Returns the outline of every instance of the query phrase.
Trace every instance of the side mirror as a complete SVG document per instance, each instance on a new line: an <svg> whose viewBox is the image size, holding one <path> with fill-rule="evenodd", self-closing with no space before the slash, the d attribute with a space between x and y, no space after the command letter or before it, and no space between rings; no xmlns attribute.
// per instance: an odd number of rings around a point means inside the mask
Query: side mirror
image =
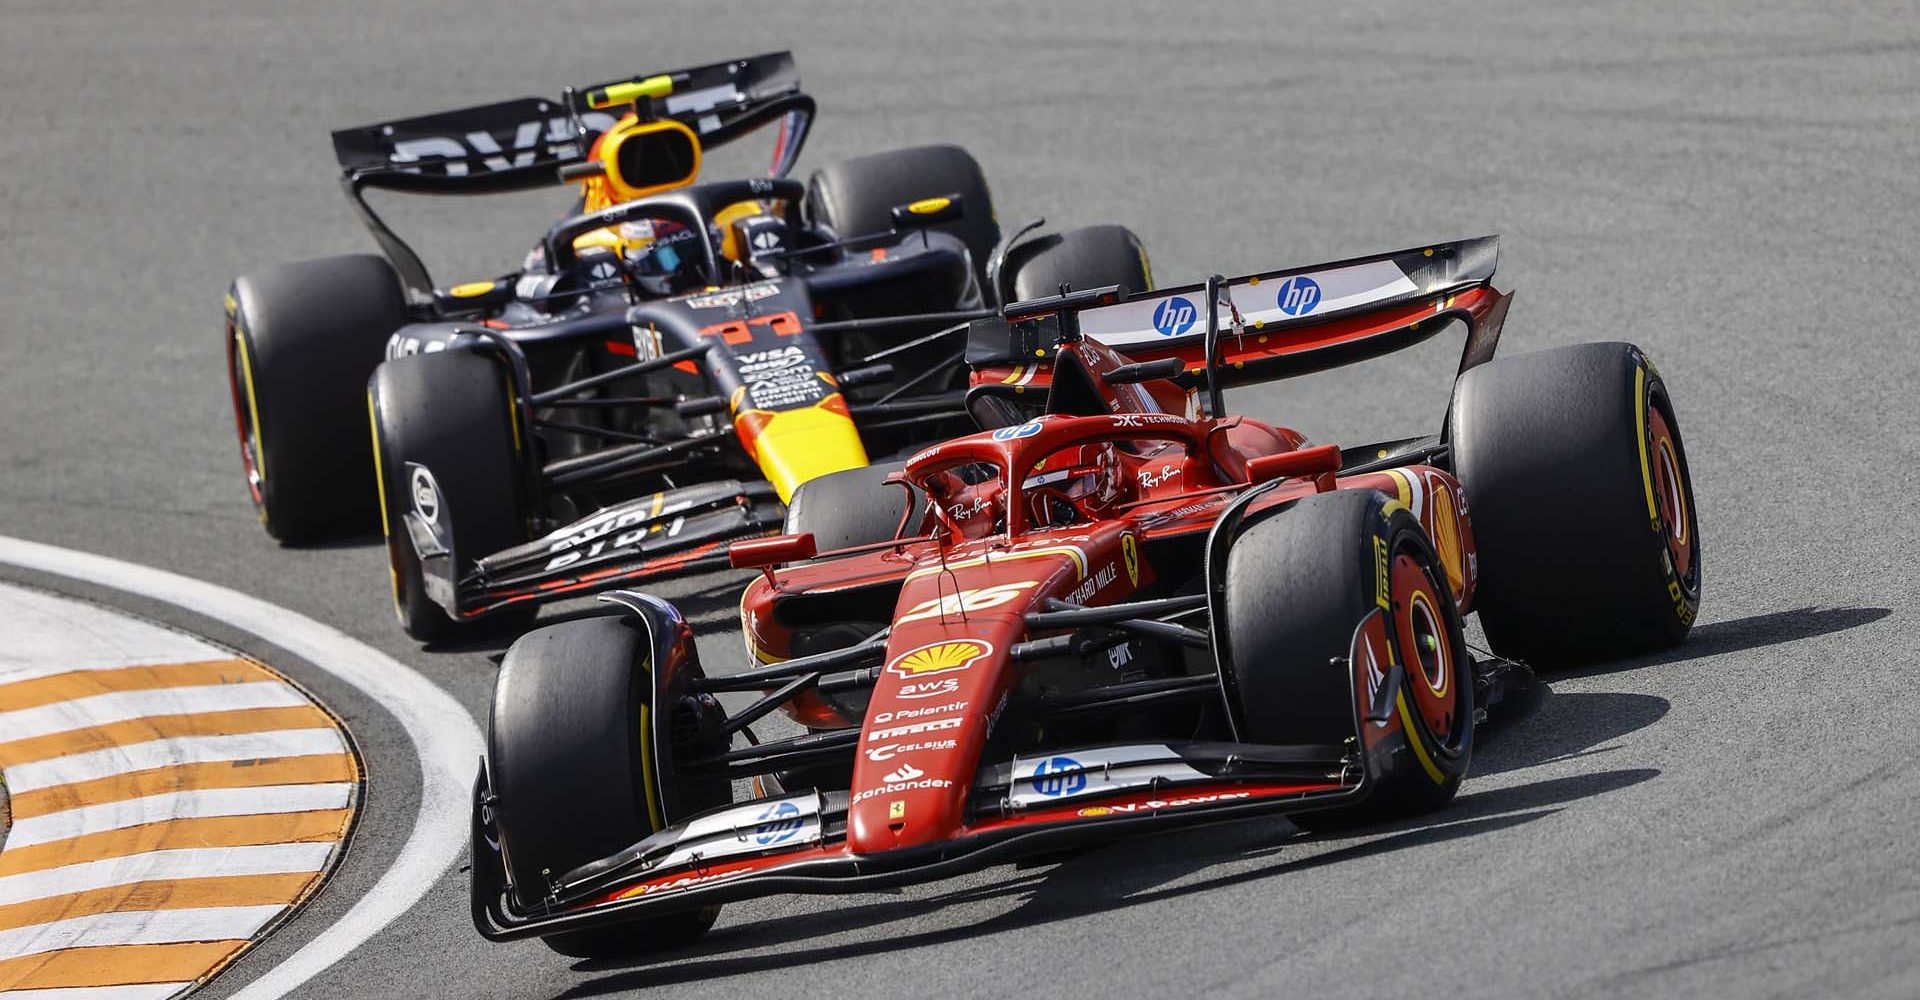
<svg viewBox="0 0 1920 1000"><path fill-rule="evenodd" d="M1282 478L1301 477L1314 477L1317 492L1332 490L1334 474L1342 466L1338 444L1328 444L1315 447L1255 458L1247 462L1249 482L1255 485Z"/></svg>
<svg viewBox="0 0 1920 1000"><path fill-rule="evenodd" d="M810 533L736 541L728 545L729 563L736 568L768 568L776 565L813 558L817 551L815 537Z"/></svg>
<svg viewBox="0 0 1920 1000"><path fill-rule="evenodd" d="M892 225L901 230L925 228L960 219L965 215L964 201L959 193L923 199L907 204L894 207L891 211Z"/></svg>

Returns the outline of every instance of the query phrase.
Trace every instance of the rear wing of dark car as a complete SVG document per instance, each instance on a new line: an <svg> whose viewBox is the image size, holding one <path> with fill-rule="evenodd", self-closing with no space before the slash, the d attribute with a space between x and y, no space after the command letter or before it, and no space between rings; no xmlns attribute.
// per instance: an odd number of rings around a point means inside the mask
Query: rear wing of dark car
<svg viewBox="0 0 1920 1000"><path fill-rule="evenodd" d="M560 98L529 97L337 130L331 136L350 201L417 299L431 292L431 282L418 256L369 209L362 194L368 188L427 194L485 194L528 190L560 185L559 168L584 161L593 141L631 108L646 117L678 120L695 132L704 148L712 149L777 121L779 128L768 176L784 177L796 162L817 106L803 93L791 53L777 53L566 89Z"/></svg>

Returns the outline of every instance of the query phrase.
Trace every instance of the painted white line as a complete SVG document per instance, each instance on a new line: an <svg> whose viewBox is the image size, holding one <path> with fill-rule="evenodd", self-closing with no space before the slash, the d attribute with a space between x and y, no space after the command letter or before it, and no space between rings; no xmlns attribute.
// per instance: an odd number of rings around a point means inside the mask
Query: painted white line
<svg viewBox="0 0 1920 1000"><path fill-rule="evenodd" d="M182 791L91 805L18 820L7 839L7 848L25 847L107 831L179 819L275 814L346 808L350 801L354 783L322 783L318 784L265 786Z"/></svg>
<svg viewBox="0 0 1920 1000"><path fill-rule="evenodd" d="M221 684L111 692L7 712L0 712L0 739L8 742L137 719L261 708L296 707L311 704L299 691L277 680L234 684Z"/></svg>
<svg viewBox="0 0 1920 1000"><path fill-rule="evenodd" d="M7 587L4 600L9 612L7 643L0 645L0 684L71 672L228 659L233 654L181 633L156 627L145 622L121 616L99 614L66 599L23 588Z"/></svg>
<svg viewBox="0 0 1920 1000"><path fill-rule="evenodd" d="M344 915L290 957L233 995L232 1000L276 1000L332 965L417 903L467 848L470 785L484 742L468 711L422 675L374 649L318 621L236 591L150 567L0 535L0 562L84 581L165 602L248 631L356 687L393 714L411 741L421 766L420 804L412 830L388 869Z"/></svg>
<svg viewBox="0 0 1920 1000"><path fill-rule="evenodd" d="M212 873L222 876L268 875L319 871L325 866L336 844L332 841L323 842L164 850L85 862L0 877L0 906L133 883L199 877Z"/></svg>
<svg viewBox="0 0 1920 1000"><path fill-rule="evenodd" d="M4 773L9 788L14 794L134 772L194 763L244 761L343 753L347 745L335 729L330 727L154 740L8 766Z"/></svg>
<svg viewBox="0 0 1920 1000"><path fill-rule="evenodd" d="M285 904L266 905L109 912L0 931L0 954L17 957L73 948L211 941L247 940L287 908Z"/></svg>
<svg viewBox="0 0 1920 1000"><path fill-rule="evenodd" d="M59 988L11 991L0 991L0 1000L166 1000L181 991L194 985L191 981L175 983Z"/></svg>

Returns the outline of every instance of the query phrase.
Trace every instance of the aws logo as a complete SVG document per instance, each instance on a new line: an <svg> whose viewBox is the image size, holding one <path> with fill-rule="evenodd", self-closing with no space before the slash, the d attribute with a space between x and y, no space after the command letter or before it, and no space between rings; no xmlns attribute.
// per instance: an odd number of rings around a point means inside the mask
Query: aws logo
<svg viewBox="0 0 1920 1000"><path fill-rule="evenodd" d="M968 639L938 642L917 648L901 655L888 668L889 672L909 680L932 674L966 669L980 659L992 653L993 647L989 642Z"/></svg>

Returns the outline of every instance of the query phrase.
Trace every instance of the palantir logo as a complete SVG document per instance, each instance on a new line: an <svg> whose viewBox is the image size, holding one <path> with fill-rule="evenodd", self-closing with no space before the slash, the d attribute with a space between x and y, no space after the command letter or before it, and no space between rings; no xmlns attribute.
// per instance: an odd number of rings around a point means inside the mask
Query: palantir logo
<svg viewBox="0 0 1920 1000"><path fill-rule="evenodd" d="M769 846L789 840L797 834L802 826L799 809L792 801L784 801L771 806L758 817L759 824L755 829L755 842L762 846Z"/></svg>
<svg viewBox="0 0 1920 1000"><path fill-rule="evenodd" d="M1075 794L1084 790L1087 782L1081 763L1071 757L1057 756L1040 762L1035 768L1033 778L1034 787L1040 794L1052 797Z"/></svg>
<svg viewBox="0 0 1920 1000"><path fill-rule="evenodd" d="M1156 307L1152 315L1152 321L1155 329L1160 335L1168 337L1178 336L1187 332L1196 323L1197 311L1190 301L1183 297L1175 296L1164 300Z"/></svg>
<svg viewBox="0 0 1920 1000"><path fill-rule="evenodd" d="M1311 313L1321 301L1322 295L1320 286L1310 278L1302 275L1297 275L1290 278L1281 285L1278 292L1277 306L1284 313L1290 316L1302 316Z"/></svg>

